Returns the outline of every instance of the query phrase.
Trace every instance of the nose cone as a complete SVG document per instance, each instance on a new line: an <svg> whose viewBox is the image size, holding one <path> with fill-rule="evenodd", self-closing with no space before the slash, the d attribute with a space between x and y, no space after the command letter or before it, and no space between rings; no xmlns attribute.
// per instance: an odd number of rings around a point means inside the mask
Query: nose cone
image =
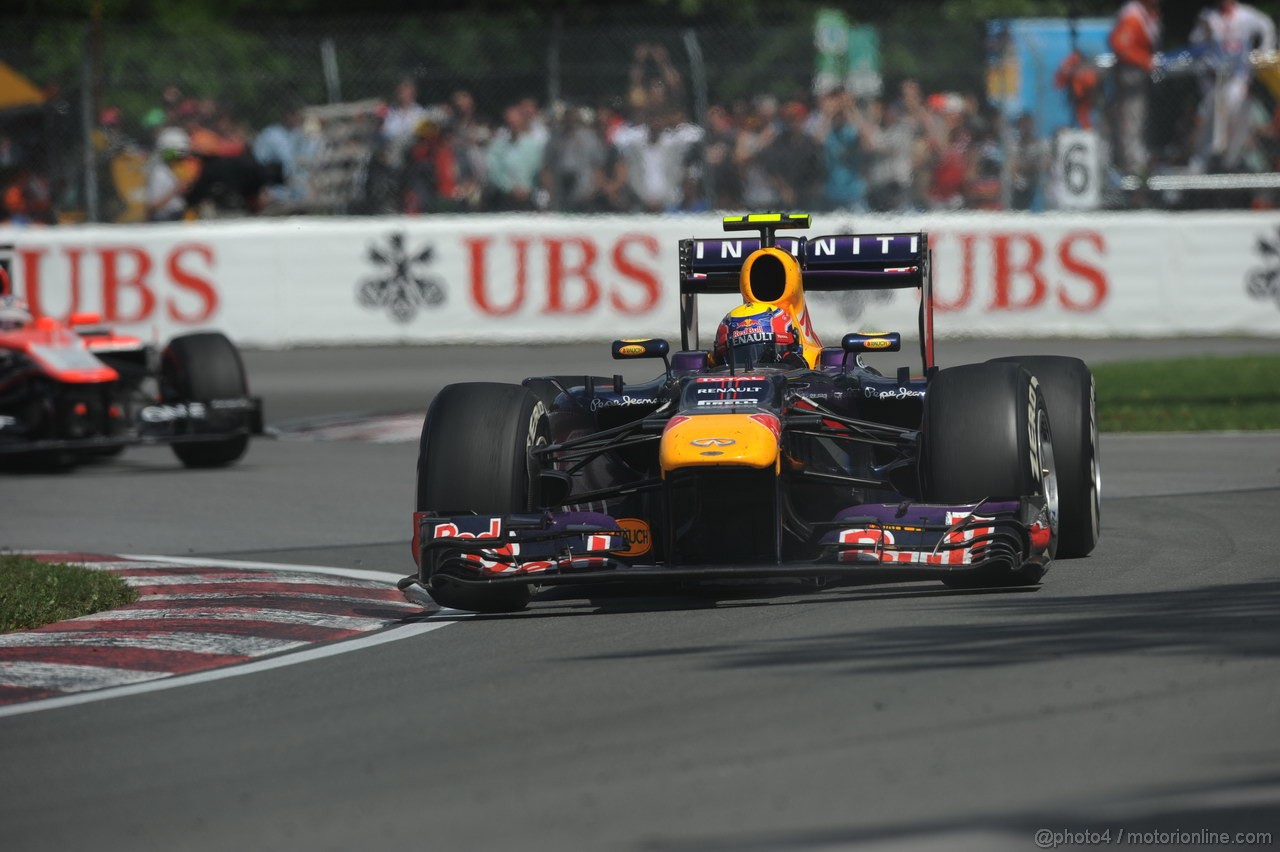
<svg viewBox="0 0 1280 852"><path fill-rule="evenodd" d="M779 449L781 426L777 417L767 413L744 414L734 413L674 417L669 422L661 439L659 457L664 476L669 471L698 467L745 467L757 469L778 468L780 457Z"/></svg>

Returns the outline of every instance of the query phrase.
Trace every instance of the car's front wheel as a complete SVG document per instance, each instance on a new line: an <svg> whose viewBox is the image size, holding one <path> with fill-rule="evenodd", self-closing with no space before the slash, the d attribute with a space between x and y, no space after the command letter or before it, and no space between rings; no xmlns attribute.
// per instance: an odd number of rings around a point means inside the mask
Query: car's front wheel
<svg viewBox="0 0 1280 852"><path fill-rule="evenodd" d="M1087 365L1081 359L1059 356L1017 356L998 360L1018 362L1036 377L1048 410L1053 436L1060 495L1060 525L1057 558L1085 557L1094 549L1100 534L1100 471L1094 378Z"/></svg>
<svg viewBox="0 0 1280 852"><path fill-rule="evenodd" d="M973 503L983 499L1013 499L1041 495L1046 503L1052 529L1049 556L1053 555L1057 534L1057 477L1049 415L1035 378L1016 363L989 362L940 370L930 381L925 399L922 444L922 479L926 500L941 503ZM1043 565L1026 565L1013 569L961 571L944 579L946 585L963 588L1034 585L1044 573Z"/></svg>
<svg viewBox="0 0 1280 852"><path fill-rule="evenodd" d="M463 383L446 386L431 403L421 433L417 480L416 509L446 515L471 513L496 515L526 512L538 507L538 467L531 451L549 440L549 424L545 404L533 393L522 386L493 383ZM528 585L481 585L456 582L445 573L432 578L429 592L440 606L480 612L512 612L525 608L534 590Z"/></svg>
<svg viewBox="0 0 1280 852"><path fill-rule="evenodd" d="M247 381L240 355L234 344L219 332L205 332L174 337L162 353L160 371L161 398L165 403L241 398L248 395ZM227 438L171 444L173 451L185 466L193 468L213 468L227 466L240 459L246 452L249 440L248 433Z"/></svg>

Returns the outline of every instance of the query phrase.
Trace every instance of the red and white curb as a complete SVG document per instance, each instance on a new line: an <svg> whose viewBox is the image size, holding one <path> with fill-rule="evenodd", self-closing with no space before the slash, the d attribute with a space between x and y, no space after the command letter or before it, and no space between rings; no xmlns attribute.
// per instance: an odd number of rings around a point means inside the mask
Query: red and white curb
<svg viewBox="0 0 1280 852"><path fill-rule="evenodd" d="M413 443L419 441L424 418L424 414L420 412L385 415L351 416L280 423L274 426L270 432L278 439L300 441L355 441L380 444Z"/></svg>
<svg viewBox="0 0 1280 852"><path fill-rule="evenodd" d="M0 716L235 675L301 662L413 636L452 623L413 618L425 614L421 607L405 600L395 585L398 575L323 567L165 557L42 553L33 555L45 561L73 563L116 573L139 592L138 601L125 607L52 624L30 631L0 634Z"/></svg>

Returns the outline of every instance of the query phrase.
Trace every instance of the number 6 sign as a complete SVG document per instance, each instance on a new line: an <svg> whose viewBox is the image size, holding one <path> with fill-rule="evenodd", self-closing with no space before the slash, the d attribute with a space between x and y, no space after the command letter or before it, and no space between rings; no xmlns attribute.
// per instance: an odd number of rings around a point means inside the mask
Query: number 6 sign
<svg viewBox="0 0 1280 852"><path fill-rule="evenodd" d="M1080 210L1093 210L1099 206L1101 173L1099 166L1097 134L1093 130L1069 129L1059 132L1055 154L1054 167L1058 188L1058 206L1063 209Z"/></svg>

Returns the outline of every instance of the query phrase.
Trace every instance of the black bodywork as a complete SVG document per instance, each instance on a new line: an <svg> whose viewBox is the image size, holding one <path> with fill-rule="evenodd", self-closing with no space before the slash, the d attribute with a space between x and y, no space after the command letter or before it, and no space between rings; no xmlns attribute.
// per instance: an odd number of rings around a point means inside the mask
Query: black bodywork
<svg viewBox="0 0 1280 852"><path fill-rule="evenodd" d="M723 563L808 561L818 558L836 511L849 505L917 499L922 495L915 461L926 377L887 377L864 365L859 356L836 352L828 360L843 363L819 369L753 371L768 391L725 407L725 412L771 410L777 414L782 428L781 470L709 469L671 472L665 481L659 465L658 444L668 420L697 404L698 379L729 376L728 368L676 370L649 383L599 385L585 376L577 387L560 378L530 379L526 386L555 388L550 414L552 444L534 452L548 473L546 491L573 485L561 504L567 510L596 511L618 518L662 519L653 525L649 561L670 566ZM676 353L676 364L701 361L702 353Z"/></svg>

